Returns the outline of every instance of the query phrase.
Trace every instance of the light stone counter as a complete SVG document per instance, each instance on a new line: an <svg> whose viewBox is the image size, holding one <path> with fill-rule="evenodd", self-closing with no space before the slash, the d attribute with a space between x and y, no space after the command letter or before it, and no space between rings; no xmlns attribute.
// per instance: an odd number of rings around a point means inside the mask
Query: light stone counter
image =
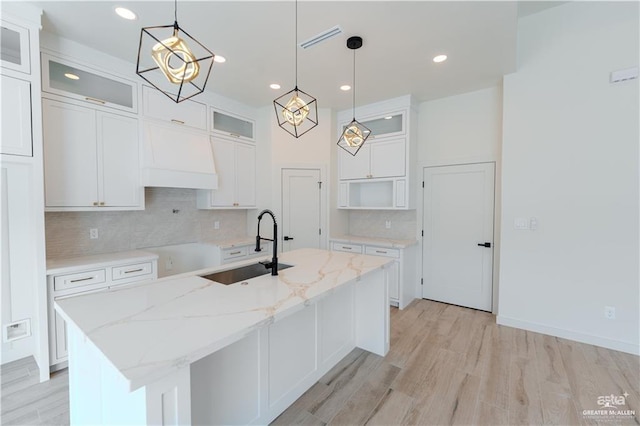
<svg viewBox="0 0 640 426"><path fill-rule="evenodd" d="M302 249L280 255L280 262L295 266L279 272L278 276L264 275L241 283L225 286L197 276L239 266L238 263L202 270L118 289L56 301L55 308L77 335L91 344L126 380L129 390L134 390L157 380L237 341L255 330L301 310L307 305L330 294L340 286L357 281L370 272L381 269L392 260L387 258L311 249ZM247 264L256 262L252 260L241 263Z"/></svg>
<svg viewBox="0 0 640 426"><path fill-rule="evenodd" d="M375 245L381 247L402 249L418 244L417 240L411 240L380 238L366 237L347 235L331 236L329 241L335 242L357 244Z"/></svg>

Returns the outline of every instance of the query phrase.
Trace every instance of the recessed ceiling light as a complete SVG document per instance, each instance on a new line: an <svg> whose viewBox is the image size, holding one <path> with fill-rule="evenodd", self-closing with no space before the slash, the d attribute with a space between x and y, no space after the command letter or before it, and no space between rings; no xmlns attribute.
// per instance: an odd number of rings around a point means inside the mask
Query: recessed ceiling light
<svg viewBox="0 0 640 426"><path fill-rule="evenodd" d="M276 90L281 88L281 86L280 85L276 83L271 83L269 87L272 89Z"/></svg>
<svg viewBox="0 0 640 426"><path fill-rule="evenodd" d="M384 119L389 120L393 118L392 116L385 116Z"/></svg>
<svg viewBox="0 0 640 426"><path fill-rule="evenodd" d="M132 11L126 8L122 7L115 7L115 12L121 17L128 20L133 20L137 19L137 18L136 14Z"/></svg>
<svg viewBox="0 0 640 426"><path fill-rule="evenodd" d="M434 57L433 60L434 62L439 63L443 62L447 59L447 55L442 54Z"/></svg>
<svg viewBox="0 0 640 426"><path fill-rule="evenodd" d="M72 80L79 80L80 78L80 77L72 73L65 73L64 76Z"/></svg>
<svg viewBox="0 0 640 426"><path fill-rule="evenodd" d="M214 62L218 63L222 63L226 62L226 58L223 56L219 55L215 55L214 58Z"/></svg>
<svg viewBox="0 0 640 426"><path fill-rule="evenodd" d="M340 90L345 91L347 91L351 89L351 86L349 85L342 85L341 87L340 85Z"/></svg>

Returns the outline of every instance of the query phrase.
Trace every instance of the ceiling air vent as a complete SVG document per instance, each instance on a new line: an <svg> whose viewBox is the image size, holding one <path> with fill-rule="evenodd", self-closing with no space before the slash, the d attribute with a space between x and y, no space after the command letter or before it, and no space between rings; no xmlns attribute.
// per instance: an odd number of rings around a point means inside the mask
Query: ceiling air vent
<svg viewBox="0 0 640 426"><path fill-rule="evenodd" d="M342 33L341 27L337 25L333 27L316 35L309 39L300 43L299 46L304 49L306 49L325 41L329 39Z"/></svg>

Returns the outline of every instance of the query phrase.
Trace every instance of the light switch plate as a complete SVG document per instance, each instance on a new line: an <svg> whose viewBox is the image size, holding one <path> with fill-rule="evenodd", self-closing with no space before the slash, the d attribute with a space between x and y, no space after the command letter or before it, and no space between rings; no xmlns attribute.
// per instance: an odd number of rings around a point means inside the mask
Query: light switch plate
<svg viewBox="0 0 640 426"><path fill-rule="evenodd" d="M514 228L518 230L525 230L529 229L529 219L525 217L518 217L520 218L515 218L514 223Z"/></svg>

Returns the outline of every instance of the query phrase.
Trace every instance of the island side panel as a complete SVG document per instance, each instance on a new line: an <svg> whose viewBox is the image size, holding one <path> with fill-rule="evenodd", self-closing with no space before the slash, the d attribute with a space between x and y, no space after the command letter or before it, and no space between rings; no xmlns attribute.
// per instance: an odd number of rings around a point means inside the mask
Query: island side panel
<svg viewBox="0 0 640 426"><path fill-rule="evenodd" d="M75 326L68 326L69 352L69 377L70 425L180 425L191 423L190 400L190 379L188 367L174 372L164 378L131 392L129 384L124 378L84 336Z"/></svg>
<svg viewBox="0 0 640 426"><path fill-rule="evenodd" d="M386 266L369 273L356 282L355 313L355 336L356 346L360 348L381 356L385 356L389 350L390 340L390 308L388 303L389 297L388 281L389 268Z"/></svg>

